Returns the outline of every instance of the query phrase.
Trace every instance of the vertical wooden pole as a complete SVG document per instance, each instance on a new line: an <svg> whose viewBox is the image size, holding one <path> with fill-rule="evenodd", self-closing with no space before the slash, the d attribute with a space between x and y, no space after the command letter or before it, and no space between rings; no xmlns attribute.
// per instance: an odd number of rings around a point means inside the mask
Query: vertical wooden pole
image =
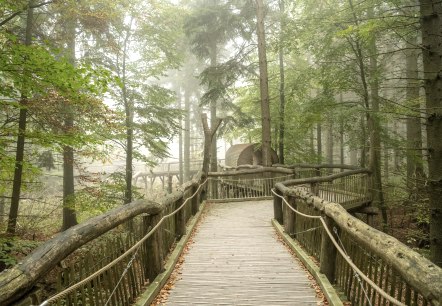
<svg viewBox="0 0 442 306"><path fill-rule="evenodd" d="M282 199L278 196L276 195L274 195L274 219L279 222L282 226L283 222L283 218L282 203ZM278 195L280 195L280 193L276 188L275 191Z"/></svg>
<svg viewBox="0 0 442 306"><path fill-rule="evenodd" d="M185 212L184 206L183 208L178 211L175 215L175 225L176 223L175 231L175 235L177 239L180 239L186 232ZM175 202L175 209L176 209L182 205L184 200L182 199L184 198L181 198Z"/></svg>
<svg viewBox="0 0 442 306"><path fill-rule="evenodd" d="M147 275L149 282L153 282L153 281L158 274L162 272L163 268L162 266L163 258L162 246L163 242L162 235L162 227L161 225L147 241ZM155 215L151 215L144 217L145 231L146 233L161 220L162 213L160 213Z"/></svg>
<svg viewBox="0 0 442 306"><path fill-rule="evenodd" d="M316 196L320 195L319 194L319 184L317 183L311 183L311 193Z"/></svg>
<svg viewBox="0 0 442 306"><path fill-rule="evenodd" d="M295 197L289 196L286 199L290 206L289 208L287 205L284 205L286 211L285 215L284 224L284 229L287 234L292 237L294 236L295 230L295 224L296 214L290 207L295 208L296 210L296 201Z"/></svg>
<svg viewBox="0 0 442 306"><path fill-rule="evenodd" d="M192 198L191 203L192 211L192 215L194 215L198 212L199 208L199 193ZM196 185L192 187L192 196L197 190L198 186Z"/></svg>
<svg viewBox="0 0 442 306"><path fill-rule="evenodd" d="M333 284L335 281L335 273L336 257L337 251L330 238L324 228L322 231L321 248L321 252L320 256L321 260L320 265L320 272L326 275L329 281ZM335 225L333 220L327 216L323 215L324 220L328 227L332 232Z"/></svg>
<svg viewBox="0 0 442 306"><path fill-rule="evenodd" d="M172 183L173 177L170 173L168 176L168 180L167 191L168 193L172 193Z"/></svg>

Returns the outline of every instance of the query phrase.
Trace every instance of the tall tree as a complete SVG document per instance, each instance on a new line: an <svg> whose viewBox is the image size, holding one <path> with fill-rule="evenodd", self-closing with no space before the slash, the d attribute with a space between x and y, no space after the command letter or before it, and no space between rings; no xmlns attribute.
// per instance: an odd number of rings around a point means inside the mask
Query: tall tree
<svg viewBox="0 0 442 306"><path fill-rule="evenodd" d="M442 2L435 0L419 0L420 8L422 36L424 77L425 81L424 85L426 98L426 111L427 117L426 121L428 150L428 182L428 189L430 204L430 244L431 258L437 265L442 266L442 157L442 142L440 141L442 133L442 24Z"/></svg>
<svg viewBox="0 0 442 306"><path fill-rule="evenodd" d="M18 212L21 190L24 158L27 117L27 107L28 99L30 94L29 89L29 81L30 75L25 66L22 73L23 82L22 83L20 105L18 132L16 150L15 167L10 209L8 222L7 233L14 234L16 230ZM24 44L26 46L30 46L32 42L33 28L33 0L29 0L27 9L26 28Z"/></svg>
<svg viewBox="0 0 442 306"><path fill-rule="evenodd" d="M410 110L406 120L407 144L407 186L411 197L416 201L418 193L423 191L422 188L424 184L425 173L423 168L422 143L421 113L420 96L419 91L420 91L418 63L419 50L417 46L417 32L412 32L406 44L406 48L405 52L406 58L406 76L407 82L406 95L407 105Z"/></svg>
<svg viewBox="0 0 442 306"><path fill-rule="evenodd" d="M279 111L279 128L278 126L279 133L278 137L279 137L278 149L279 157L279 162L284 165L284 148L285 126L285 103L286 105L285 96L285 83L284 60L284 38L283 31L285 27L285 15L284 17L285 9L285 5L284 0L279 0L280 18L280 37L278 54L279 60L279 71L280 79L279 98L280 102Z"/></svg>
<svg viewBox="0 0 442 306"><path fill-rule="evenodd" d="M262 0L256 0L257 28L258 51L259 63L259 67L261 106L262 141L262 161L264 166L271 166L272 162L271 151L271 139L270 104L269 93L268 78L267 65L266 46L264 22L264 6Z"/></svg>
<svg viewBox="0 0 442 306"><path fill-rule="evenodd" d="M78 224L75 209L75 188L74 165L74 150L72 146L66 145L63 148L63 216L62 229L63 231ZM67 46L66 50L67 58L71 65L75 67L76 61L75 53L76 51L76 26L77 22L76 13L76 1L72 2L66 2L67 10L64 11L66 20L65 25L65 30L67 42ZM64 123L63 130L68 138L73 131L74 127L74 114L69 102L64 104Z"/></svg>

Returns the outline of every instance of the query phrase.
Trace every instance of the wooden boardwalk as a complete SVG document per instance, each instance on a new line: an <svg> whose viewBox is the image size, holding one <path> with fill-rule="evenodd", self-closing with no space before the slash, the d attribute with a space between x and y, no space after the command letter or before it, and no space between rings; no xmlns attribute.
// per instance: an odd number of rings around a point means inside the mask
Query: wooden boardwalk
<svg viewBox="0 0 442 306"><path fill-rule="evenodd" d="M270 222L273 212L272 201L255 201L251 202L219 203L209 205L207 214L201 224L183 264L180 273L167 301L167 305L317 305L319 300L315 296L315 291L312 287L306 273L285 247L276 239L276 235Z"/></svg>

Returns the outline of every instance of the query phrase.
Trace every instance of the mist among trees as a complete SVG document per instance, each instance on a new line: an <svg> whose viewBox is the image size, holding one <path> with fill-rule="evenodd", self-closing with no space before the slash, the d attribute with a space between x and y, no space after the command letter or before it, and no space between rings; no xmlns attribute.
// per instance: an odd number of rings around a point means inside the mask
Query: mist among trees
<svg viewBox="0 0 442 306"><path fill-rule="evenodd" d="M190 179L192 162L203 159L204 135L201 113L208 114L208 126L217 126L222 121L211 147L210 171L217 171L223 143L262 143L264 165L271 165L270 148L275 150L283 164L309 163L346 164L369 168L373 175L373 205L379 209L375 227L395 236L442 266L442 79L442 2L429 0L369 1L356 0L242 1L201 0L186 1L96 0L85 1L3 0L0 4L0 245L0 269L15 264L17 253L23 253L56 232L65 230L96 215L139 198L165 195L167 191L158 184L156 191L148 191L134 180L136 174L177 158L179 177L173 183L175 189Z"/></svg>

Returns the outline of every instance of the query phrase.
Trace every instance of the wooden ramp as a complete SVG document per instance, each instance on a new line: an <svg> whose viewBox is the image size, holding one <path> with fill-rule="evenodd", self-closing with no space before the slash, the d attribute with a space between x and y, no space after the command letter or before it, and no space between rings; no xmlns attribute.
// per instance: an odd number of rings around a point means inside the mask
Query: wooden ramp
<svg viewBox="0 0 442 306"><path fill-rule="evenodd" d="M276 239L276 235L270 222L273 212L272 201L255 201L252 202L218 203L209 205L207 214L201 224L183 264L182 269L167 301L167 305L317 305L318 300L306 273L283 245Z"/></svg>

